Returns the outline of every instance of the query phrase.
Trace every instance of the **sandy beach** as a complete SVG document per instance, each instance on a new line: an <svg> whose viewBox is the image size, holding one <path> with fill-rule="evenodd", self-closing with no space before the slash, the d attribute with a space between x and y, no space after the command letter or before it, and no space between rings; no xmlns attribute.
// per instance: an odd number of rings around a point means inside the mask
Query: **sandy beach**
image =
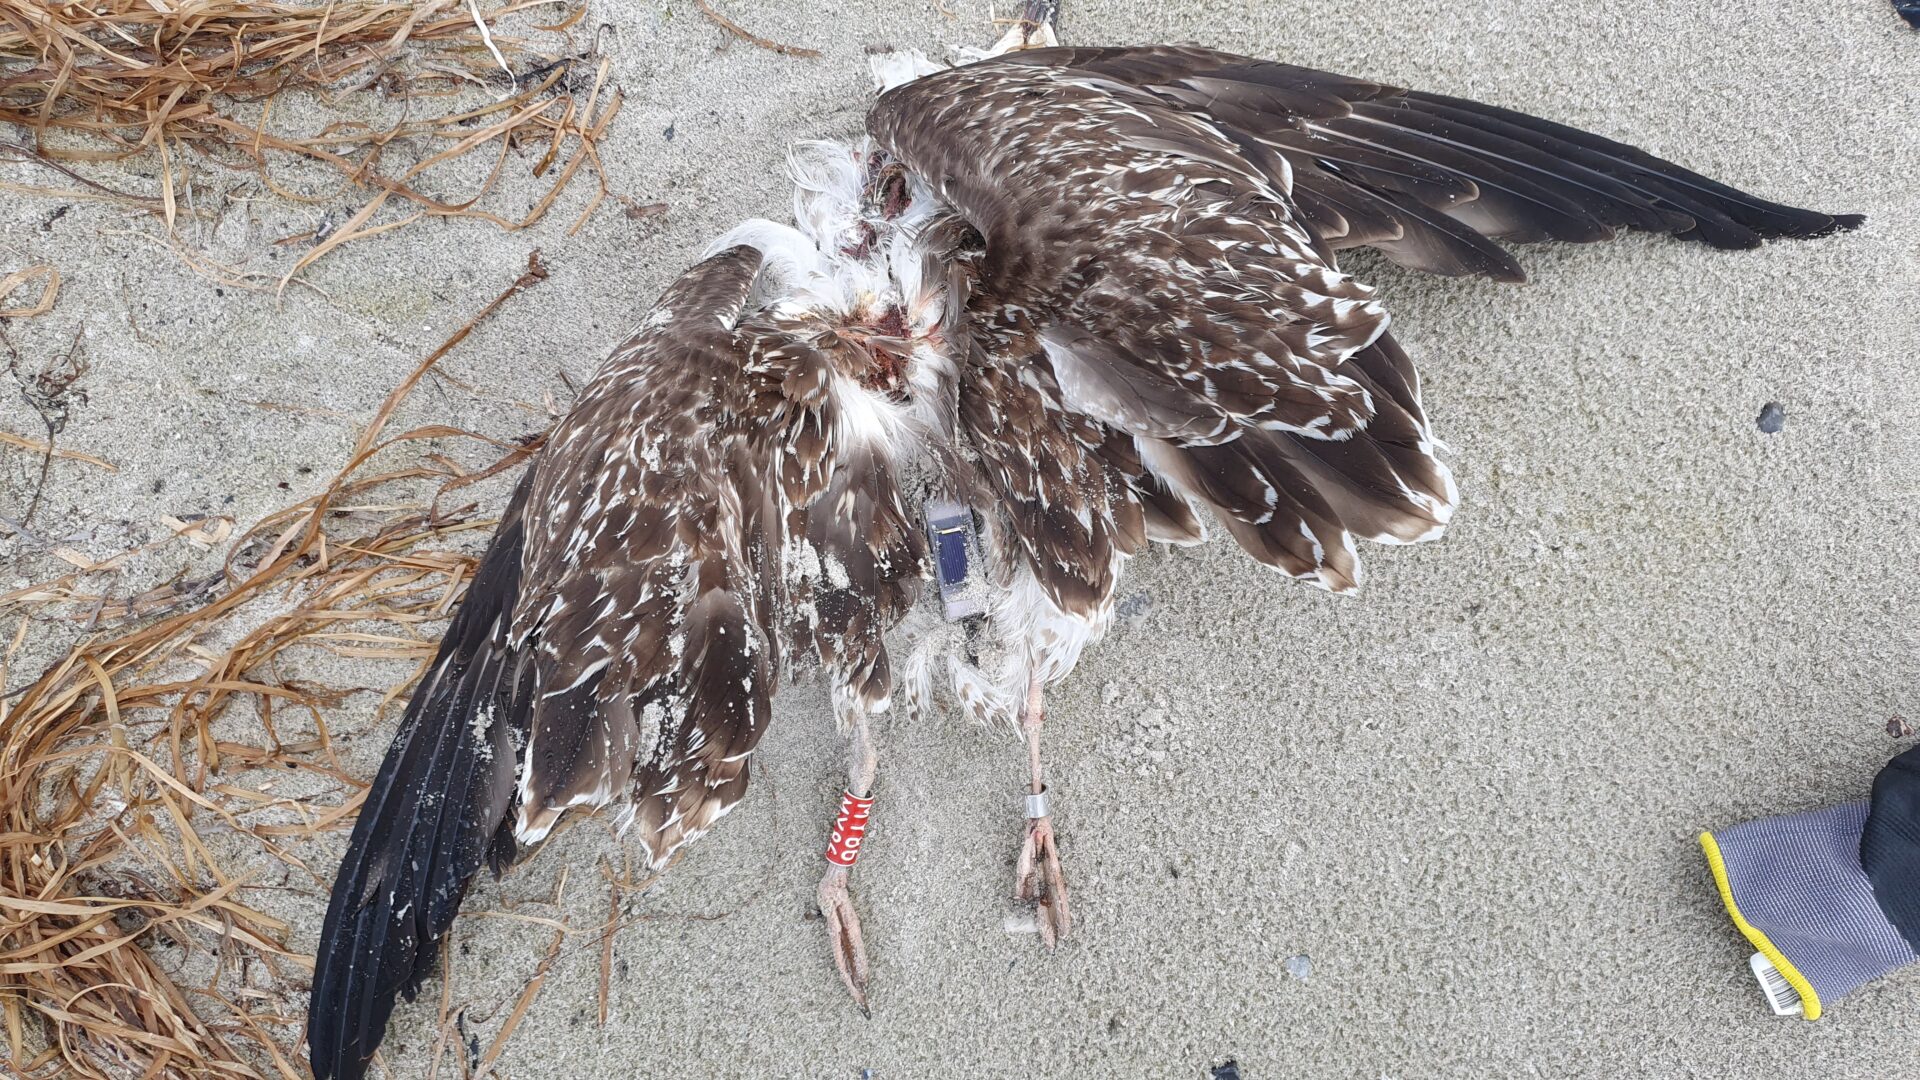
<svg viewBox="0 0 1920 1080"><path fill-rule="evenodd" d="M1603 246L1520 248L1527 285L1426 278L1363 252L1347 262L1388 304L1463 492L1456 523L1438 544L1366 550L1361 594L1337 598L1261 570L1224 541L1133 560L1115 629L1049 697L1048 770L1079 925L1049 954L1011 892L1025 780L1022 745L954 718L882 722L874 829L854 878L872 963L872 1019L861 1018L836 980L812 902L844 757L822 689L802 685L779 698L748 798L656 885L624 900L603 1027L598 935L568 937L496 1065L499 1077L1203 1078L1230 1060L1246 1077L1898 1077L1920 1062L1920 971L1875 983L1812 1024L1768 1016L1694 841L1701 829L1863 797L1875 769L1912 739L1889 737L1896 716L1920 726L1920 195L1920 38L1880 0L1790 0L1762 5L1323 0L1253 4L1067 0L1060 35L1074 45L1188 41L1501 104L1618 138L1769 198L1869 217L1857 233L1736 253L1639 235ZM117 464L55 461L28 538L0 530L0 592L68 570L53 547L102 557L166 535L165 516L224 515L244 526L323 485L394 384L542 253L552 277L478 329L405 404L393 430L447 423L505 441L540 430L671 278L741 217L788 217L787 142L856 134L869 101L867 48L984 45L995 35L984 2L741 3L724 7L758 35L820 50L819 58L782 55L728 36L688 3L593 7L625 106L602 146L616 191L669 210L641 220L607 209L568 236L591 190L577 184L534 230L434 219L341 247L277 300L199 277L159 241L153 217L109 204L0 193L0 272L51 262L64 278L54 312L7 327L23 354L52 355L82 332L91 371L58 445ZM488 1047L555 937L544 922L469 916L454 927L452 1002L469 1006L460 1041ZM599 927L610 902L599 868L628 850L604 828L575 827L466 906ZM271 243L352 211L362 192L310 207L223 180L201 189L194 243L277 275L299 254ZM301 677L364 689L326 716L345 766L371 777L395 727L373 704L411 665L312 654ZM392 1077L425 1074L443 982L398 1011L382 1055ZM294 949L312 951L327 897L299 879L250 901L291 924ZM32 624L8 691L76 641L78 621L46 614ZM124 570L123 592L218 563L176 543ZM0 515L18 515L40 469L39 455L0 445ZM509 159L501 191L518 211L544 191L527 150ZM42 420L0 375L0 430L43 438ZM324 878L347 843L336 831L297 849ZM150 189L155 163L138 158L87 175ZM339 784L278 776L278 790L337 806ZM440 448L476 469L499 451L451 438ZM45 172L0 162L0 179L43 185ZM462 493L497 508L510 476ZM1756 421L1769 402L1785 417L1771 434Z"/></svg>

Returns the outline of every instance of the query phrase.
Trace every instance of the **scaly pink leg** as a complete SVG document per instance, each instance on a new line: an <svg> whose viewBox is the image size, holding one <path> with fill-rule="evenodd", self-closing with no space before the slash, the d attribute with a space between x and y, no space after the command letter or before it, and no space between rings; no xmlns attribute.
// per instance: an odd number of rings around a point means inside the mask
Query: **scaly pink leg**
<svg viewBox="0 0 1920 1080"><path fill-rule="evenodd" d="M825 853L830 866L820 882L817 893L819 908L828 929L835 966L860 1011L869 1015L866 994L868 967L859 919L850 894L849 883L850 871L865 837L877 759L864 712L854 707L842 713L850 714L848 785Z"/></svg>
<svg viewBox="0 0 1920 1080"><path fill-rule="evenodd" d="M1059 851L1049 815L1038 739L1045 719L1041 683L1036 677L1030 684L1027 703L1021 718L1021 725L1027 741L1031 771L1030 793L1027 798L1027 830L1017 866L1016 899L1033 902L1043 943L1050 949L1071 931L1072 921Z"/></svg>

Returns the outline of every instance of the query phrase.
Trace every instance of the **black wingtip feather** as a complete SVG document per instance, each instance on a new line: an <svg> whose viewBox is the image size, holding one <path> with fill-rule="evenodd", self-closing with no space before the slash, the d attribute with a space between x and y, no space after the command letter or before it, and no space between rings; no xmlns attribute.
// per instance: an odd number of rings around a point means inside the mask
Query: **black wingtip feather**
<svg viewBox="0 0 1920 1080"><path fill-rule="evenodd" d="M1286 158L1302 181L1301 203L1308 219L1331 227L1324 239L1335 249L1364 245L1381 248L1397 262L1430 272L1518 281L1524 277L1510 257L1489 255L1502 242L1606 240L1625 228L1665 233L1722 249L1746 249L1772 239L1811 239L1858 227L1860 215L1831 215L1762 199L1621 142L1522 112L1446 95L1406 90L1345 76L1198 48L1045 49L998 58L997 63L1071 67L1147 89L1171 106L1208 116ZM1448 197L1449 177L1478 185L1478 199ZM1332 182L1313 183L1316 171Z"/></svg>
<svg viewBox="0 0 1920 1080"><path fill-rule="evenodd" d="M500 879L520 858L520 848L511 828L504 823L495 833L489 845L487 860L489 871L496 880Z"/></svg>
<svg viewBox="0 0 1920 1080"><path fill-rule="evenodd" d="M1810 239L1819 238L1857 229L1867 221L1865 214L1842 214L1840 215L1825 215L1828 219L1825 224L1817 226L1811 231L1801 234L1798 238Z"/></svg>
<svg viewBox="0 0 1920 1080"><path fill-rule="evenodd" d="M1522 141L1564 160L1571 179L1597 174L1626 185L1694 219L1694 228L1675 231L1678 238L1701 241L1720 248L1746 249L1768 239L1812 239L1856 227L1864 219L1859 215L1832 215L1767 200L1692 171L1633 146L1546 119L1492 105L1430 93L1408 92L1403 100L1414 109L1470 117L1491 132Z"/></svg>
<svg viewBox="0 0 1920 1080"><path fill-rule="evenodd" d="M512 773L516 762L496 749L505 725L525 723L527 688L506 673L520 670L505 646L505 632L519 587L521 544L518 516L527 485L522 482L425 679L410 703L398 733L370 787L335 881L318 948L308 1015L309 1057L316 1080L362 1080L399 996L412 1000L437 959L439 943L507 812L500 772ZM475 731L474 717L489 703L496 717L486 732Z"/></svg>

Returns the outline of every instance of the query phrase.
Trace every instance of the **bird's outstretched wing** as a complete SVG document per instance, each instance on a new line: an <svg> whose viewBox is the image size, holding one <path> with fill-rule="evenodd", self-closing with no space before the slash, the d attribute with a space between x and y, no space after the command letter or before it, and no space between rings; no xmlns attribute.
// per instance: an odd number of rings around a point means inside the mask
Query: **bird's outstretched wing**
<svg viewBox="0 0 1920 1080"><path fill-rule="evenodd" d="M1209 512L1263 563L1340 591L1358 584L1354 537L1399 544L1438 536L1451 516L1456 490L1434 453L1413 367L1385 330L1388 318L1368 289L1338 271L1337 250L1370 243L1398 261L1434 272L1519 279L1521 270L1496 240L1600 240L1629 227L1661 231L1723 247L1749 247L1768 237L1815 237L1859 222L1760 200L1615 142L1505 110L1196 47L1027 50L925 76L885 93L868 116L868 132L955 208L983 239L968 303L977 361L1002 368L972 383L1016 385L1045 404L1062 432L1088 421L1135 444L1138 469L1111 452L1102 457L1109 483L1130 492L1151 535L1188 538L1191 522L1149 509L1185 500ZM1022 461L1016 425L1005 424L1002 395L975 394L968 432L986 460ZM1074 549L1036 528L1029 551ZM1043 481L1015 475L999 485L1002 495Z"/></svg>
<svg viewBox="0 0 1920 1080"><path fill-rule="evenodd" d="M1861 216L1828 214L1761 199L1620 142L1506 108L1197 47L1049 49L1011 54L999 61L1067 70L1145 91L1161 102L1212 121L1265 170L1276 171L1270 153L1284 160L1297 204L1317 235L1337 249L1372 245L1403 265L1449 276L1480 275L1518 282L1525 272L1497 242L1601 242L1631 229L1658 232L1724 249L1748 249L1770 239L1810 239L1860 225Z"/></svg>
<svg viewBox="0 0 1920 1080"><path fill-rule="evenodd" d="M317 953L308 1031L315 1077L359 1080L382 1037L397 994L416 991L483 860L502 872L525 846L543 840L568 808L631 799L633 830L658 862L706 829L745 793L749 755L765 731L778 678L797 660L821 658L848 693L877 700L891 688L881 632L903 614L922 575L924 539L902 510L885 447L850 438L834 413L832 340L815 344L803 328L742 317L762 258L753 248L732 248L688 270L643 320L643 327L604 364L528 470L367 795L334 886Z"/></svg>

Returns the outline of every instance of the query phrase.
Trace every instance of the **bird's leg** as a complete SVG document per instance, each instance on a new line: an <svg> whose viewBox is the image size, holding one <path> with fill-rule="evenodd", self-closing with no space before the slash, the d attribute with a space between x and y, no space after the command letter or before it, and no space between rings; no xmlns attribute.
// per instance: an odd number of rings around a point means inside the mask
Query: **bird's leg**
<svg viewBox="0 0 1920 1080"><path fill-rule="evenodd" d="M1021 16L1016 19L995 21L1009 24L1009 29L987 52L987 56L997 56L1008 52L1037 48L1053 47L1059 44L1054 25L1058 14L1059 0L1026 0Z"/></svg>
<svg viewBox="0 0 1920 1080"><path fill-rule="evenodd" d="M829 933L835 966L858 1007L867 1014L866 988L868 969L859 919L849 892L849 875L865 837L872 800L872 788L878 760L864 710L855 706L842 710L843 717L848 717L850 751L847 788L842 798L826 852L829 866L818 887L818 905Z"/></svg>
<svg viewBox="0 0 1920 1080"><path fill-rule="evenodd" d="M1041 680L1036 677L1030 683L1026 704L1021 715L1021 727L1026 738L1031 772L1030 792L1026 799L1027 829L1017 868L1016 899L1032 902L1036 908L1036 920L1044 944L1050 948L1069 933L1072 923L1059 852L1049 814L1039 744L1044 718Z"/></svg>

